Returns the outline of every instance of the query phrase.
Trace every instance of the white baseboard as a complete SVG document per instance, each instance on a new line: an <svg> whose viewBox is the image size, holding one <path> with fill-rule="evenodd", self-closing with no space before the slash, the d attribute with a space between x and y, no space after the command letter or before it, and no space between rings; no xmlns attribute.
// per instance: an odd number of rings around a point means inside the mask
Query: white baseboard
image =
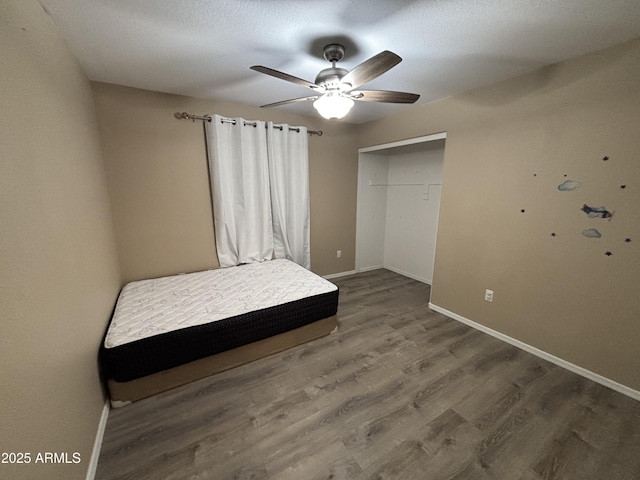
<svg viewBox="0 0 640 480"><path fill-rule="evenodd" d="M86 480L94 480L97 468L99 458L104 435L110 407L109 406L109 401L107 400L104 406L99 423L89 464L86 477Z"/></svg>
<svg viewBox="0 0 640 480"><path fill-rule="evenodd" d="M358 273L362 273L379 269L384 268L384 266L382 265L378 265L374 266L371 266L359 268L357 270Z"/></svg>
<svg viewBox="0 0 640 480"><path fill-rule="evenodd" d="M405 271L388 266L385 266L381 268L384 268L393 272L424 283L430 285L432 284L432 282L423 277L418 276Z"/></svg>
<svg viewBox="0 0 640 480"><path fill-rule="evenodd" d="M640 391L636 390L579 366L578 366L560 358L492 329L468 319L429 302L429 308L444 315L485 333L550 362L602 385L625 395L636 400L640 401Z"/></svg>
<svg viewBox="0 0 640 480"><path fill-rule="evenodd" d="M351 275L357 273L356 270L350 270L352 271L348 271L331 274L322 276L322 278L327 279L329 279L341 277Z"/></svg>
<svg viewBox="0 0 640 480"><path fill-rule="evenodd" d="M375 266L364 267L357 269L357 273L362 273L379 269L385 269L393 272L407 277L421 282L430 285L433 283L431 281L419 276L410 273L396 268L390 267L386 265L377 265Z"/></svg>

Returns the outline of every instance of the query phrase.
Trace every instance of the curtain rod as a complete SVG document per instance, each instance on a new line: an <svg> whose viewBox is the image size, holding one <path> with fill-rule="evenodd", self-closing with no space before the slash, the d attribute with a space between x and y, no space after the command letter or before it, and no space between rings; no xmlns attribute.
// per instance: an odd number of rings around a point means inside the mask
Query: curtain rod
<svg viewBox="0 0 640 480"><path fill-rule="evenodd" d="M212 118L209 116L202 116L190 114L186 112L177 112L173 115L178 119L191 119L192 121L199 120L211 122ZM323 134L322 130L307 130L308 135L315 135L322 136ZM222 122L235 124L237 122L233 119L222 118ZM245 122L244 125L247 126L256 126L256 122ZM299 132L299 128L289 127L289 130ZM274 126L282 130L283 126Z"/></svg>

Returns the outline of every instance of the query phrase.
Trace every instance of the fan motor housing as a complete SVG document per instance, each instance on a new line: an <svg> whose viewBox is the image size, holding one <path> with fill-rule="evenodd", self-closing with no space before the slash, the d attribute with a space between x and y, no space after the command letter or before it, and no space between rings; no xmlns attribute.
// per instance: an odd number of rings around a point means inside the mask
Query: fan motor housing
<svg viewBox="0 0 640 480"><path fill-rule="evenodd" d="M316 77L315 82L316 85L323 86L334 84L339 84L341 79L349 72L345 69L336 67L331 67L322 70Z"/></svg>

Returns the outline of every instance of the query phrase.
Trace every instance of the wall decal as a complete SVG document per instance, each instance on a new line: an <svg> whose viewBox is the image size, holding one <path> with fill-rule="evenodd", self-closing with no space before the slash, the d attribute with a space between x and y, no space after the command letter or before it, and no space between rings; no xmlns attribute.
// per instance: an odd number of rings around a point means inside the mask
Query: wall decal
<svg viewBox="0 0 640 480"><path fill-rule="evenodd" d="M627 244L631 244L632 238L630 237L618 236L617 239L611 237L611 233L606 224L597 219L604 219L611 221L614 216L616 216L616 224L626 221L626 218L618 217L624 214L623 206L610 210L605 206L601 204L583 203L580 209L588 218L594 220L587 220L587 225L582 225L585 219L582 216L582 222L577 223L578 227L573 226L572 231L576 233L580 232L582 237L592 239L596 243L601 242L601 251L608 257L613 256L613 251L603 249L614 247L610 241L618 242L623 241ZM571 166L566 165L558 167L564 170L555 170L554 174L548 175L544 172L531 172L527 173L536 180L545 181L544 192L548 194L555 184L557 191L564 192L570 192L579 189L587 184L581 181L597 172L581 171L577 172L578 177L586 176L580 180L574 179L576 174ZM555 239L556 245L565 245L567 240L571 241L572 235L565 235L570 232L564 230L558 225L547 225L547 235ZM575 197L576 194L570 195L562 195L566 201L559 197L553 197L563 209L563 211L570 210L577 207ZM627 193L631 190L633 186L622 182L627 179L618 177L617 179L609 178L614 183L609 183L609 191L616 188L623 190ZM520 209L521 214L527 213L527 217L521 217L524 219L533 216L534 220L544 213L531 206ZM608 155L604 155L598 158L603 162L607 162L613 158ZM610 207L614 207L606 197L596 201L601 201ZM602 179L605 175L598 167L597 177ZM574 216L579 217L582 215L576 210ZM598 228L584 228L597 224ZM586 196L590 193L581 190ZM585 198L577 200L580 201L589 200ZM606 167L615 165L607 163ZM624 253L630 252L627 248ZM543 234L544 230L537 232ZM543 194L542 190L538 194ZM617 215L616 210L620 210ZM621 251L616 254L620 255ZM573 220L580 220L576 218ZM551 230L557 228L558 230Z"/></svg>
<svg viewBox="0 0 640 480"><path fill-rule="evenodd" d="M615 212L611 212L607 211L605 207L590 207L586 204L580 209L585 212L590 218L604 218L611 219Z"/></svg>
<svg viewBox="0 0 640 480"><path fill-rule="evenodd" d="M556 188L561 191L571 191L576 189L582 186L582 184L578 181L570 180L566 180Z"/></svg>
<svg viewBox="0 0 640 480"><path fill-rule="evenodd" d="M603 235L596 229L592 228L591 229L587 229L582 231L582 235L588 238L599 238Z"/></svg>

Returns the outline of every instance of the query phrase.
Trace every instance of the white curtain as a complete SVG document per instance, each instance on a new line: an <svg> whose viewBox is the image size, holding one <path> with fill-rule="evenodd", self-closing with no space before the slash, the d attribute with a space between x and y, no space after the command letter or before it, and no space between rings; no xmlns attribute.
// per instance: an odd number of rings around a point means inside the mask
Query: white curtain
<svg viewBox="0 0 640 480"><path fill-rule="evenodd" d="M272 259L274 250L269 181L269 173L265 122L255 121L255 127L245 126L245 119L235 118L233 123L226 121L220 115L212 115L212 121L206 123L208 158L210 169L217 252L221 268L240 264L259 262Z"/></svg>
<svg viewBox="0 0 640 480"><path fill-rule="evenodd" d="M247 121L241 118L227 119L218 115L211 115L212 121L206 123L206 132L217 252L221 268L246 263L260 262L274 258L286 258L310 269L310 227L307 129L257 121Z"/></svg>
<svg viewBox="0 0 640 480"><path fill-rule="evenodd" d="M275 125L269 121L267 132L267 150L268 156L275 257L289 259L309 269L310 265L310 221L309 198L308 149L308 136L306 127L297 127L290 129L289 125Z"/></svg>

